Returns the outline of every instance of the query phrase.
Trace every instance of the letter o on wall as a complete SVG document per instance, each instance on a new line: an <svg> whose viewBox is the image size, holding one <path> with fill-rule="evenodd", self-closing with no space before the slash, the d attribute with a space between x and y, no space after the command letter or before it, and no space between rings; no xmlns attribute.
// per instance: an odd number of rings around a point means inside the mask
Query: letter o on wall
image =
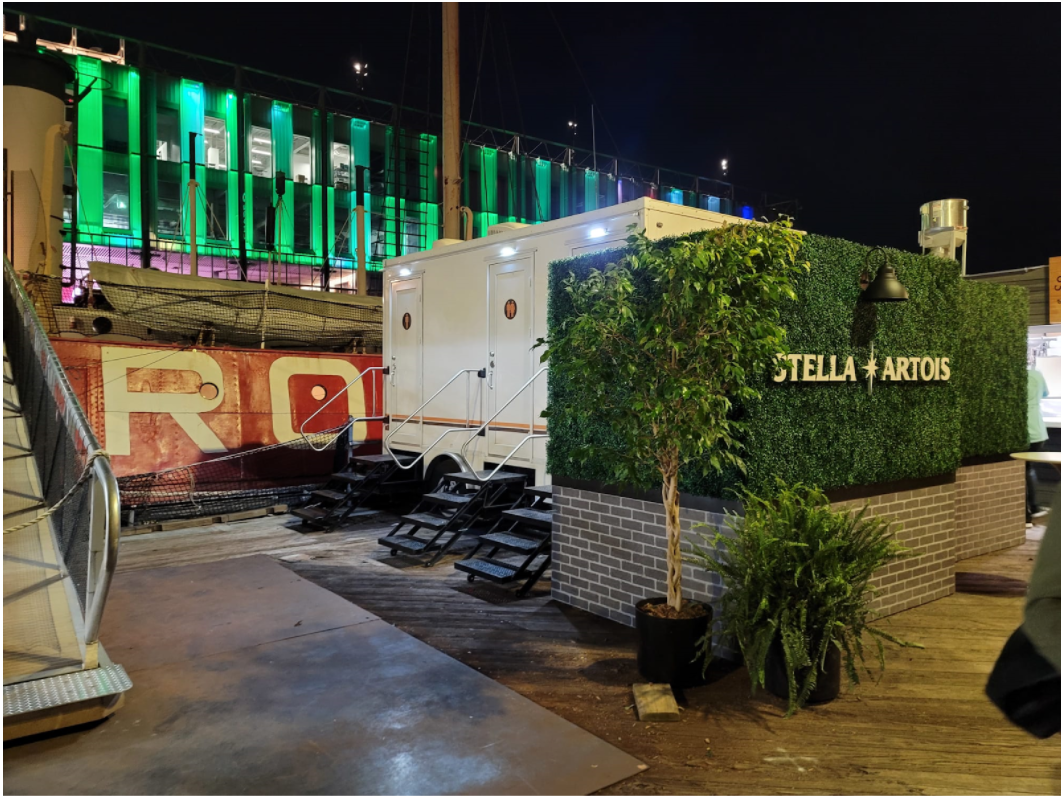
<svg viewBox="0 0 1062 798"><path fill-rule="evenodd" d="M927 357L922 359L920 365L920 376L923 381L930 381L934 379L935 368L934 367L934 360Z"/></svg>

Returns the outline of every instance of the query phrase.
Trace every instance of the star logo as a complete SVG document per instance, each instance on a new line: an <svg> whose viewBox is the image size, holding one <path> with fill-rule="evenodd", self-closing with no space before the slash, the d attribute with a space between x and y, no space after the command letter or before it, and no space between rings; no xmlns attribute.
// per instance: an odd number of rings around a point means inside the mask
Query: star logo
<svg viewBox="0 0 1062 798"><path fill-rule="evenodd" d="M872 382L878 369L876 362L876 358L872 356L871 358L864 367L868 379Z"/></svg>

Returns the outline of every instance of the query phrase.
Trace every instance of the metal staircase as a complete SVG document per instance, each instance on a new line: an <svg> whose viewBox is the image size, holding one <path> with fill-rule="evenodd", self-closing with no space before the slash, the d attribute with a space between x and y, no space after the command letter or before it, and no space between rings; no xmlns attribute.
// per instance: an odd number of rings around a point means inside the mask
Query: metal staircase
<svg viewBox="0 0 1062 798"><path fill-rule="evenodd" d="M99 641L99 628L117 558L120 522L118 488L108 460L90 428L19 277L4 258L4 740L97 720L115 712L131 683L122 666L110 662Z"/></svg>
<svg viewBox="0 0 1062 798"><path fill-rule="evenodd" d="M518 473L490 471L462 471L444 475L432 491L424 495L412 512L402 517L390 534L379 539L380 545L390 549L392 554L400 552L411 555L433 555L424 565L428 567L435 564L464 535L476 532L478 525L485 521L489 524L499 513L514 506L520 499L527 477ZM408 525L408 530L399 532Z"/></svg>
<svg viewBox="0 0 1062 798"><path fill-rule="evenodd" d="M499 584L510 584L524 579L516 595L525 596L551 565L551 536L553 515L552 486L525 487L522 499L515 507L503 511L494 528L480 537L477 545L464 559L455 562L455 569L466 573L469 583L480 577Z"/></svg>
<svg viewBox="0 0 1062 798"><path fill-rule="evenodd" d="M331 480L322 488L312 492L310 501L306 506L292 510L292 514L301 519L305 525L326 529L330 529L348 522L361 520L378 514L379 510L368 506L369 501L377 497L411 493L422 489L422 481L418 472L408 475L399 468L399 463L409 463L415 458L407 455L397 455L397 460L389 454L357 455L351 458L349 470L332 474Z"/></svg>

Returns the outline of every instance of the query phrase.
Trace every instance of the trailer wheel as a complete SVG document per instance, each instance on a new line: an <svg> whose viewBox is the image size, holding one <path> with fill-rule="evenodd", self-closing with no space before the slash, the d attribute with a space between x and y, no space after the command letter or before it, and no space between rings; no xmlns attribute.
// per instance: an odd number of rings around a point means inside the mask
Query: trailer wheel
<svg viewBox="0 0 1062 798"><path fill-rule="evenodd" d="M466 577L467 581L467 582L471 583L475 581L475 576L474 574L470 574Z"/></svg>

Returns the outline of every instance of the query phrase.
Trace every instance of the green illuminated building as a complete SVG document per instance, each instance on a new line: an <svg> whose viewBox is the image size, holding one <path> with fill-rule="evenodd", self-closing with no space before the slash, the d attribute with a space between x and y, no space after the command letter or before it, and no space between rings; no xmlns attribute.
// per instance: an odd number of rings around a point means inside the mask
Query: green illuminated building
<svg viewBox="0 0 1062 798"><path fill-rule="evenodd" d="M359 235L369 242L369 268L378 271L385 258L429 248L440 235L441 166L437 116L213 60L95 32L38 19L39 43L63 54L76 70L68 116L74 130L65 183L73 189L66 199L64 274L82 276L89 259L158 267L170 271L187 271L191 224L188 217L189 133L195 133L196 229L199 258L217 276L260 281L270 257L284 266L273 278L290 283L350 287ZM493 128L469 124L463 150L462 203L473 211L473 236L485 236L490 226L502 222L537 223L646 196L746 217L793 210L793 204L742 194L729 183L662 169ZM367 167L365 230L356 230L355 171ZM5 11L5 32L18 25L18 15ZM285 195L278 199L275 176L285 174Z"/></svg>

